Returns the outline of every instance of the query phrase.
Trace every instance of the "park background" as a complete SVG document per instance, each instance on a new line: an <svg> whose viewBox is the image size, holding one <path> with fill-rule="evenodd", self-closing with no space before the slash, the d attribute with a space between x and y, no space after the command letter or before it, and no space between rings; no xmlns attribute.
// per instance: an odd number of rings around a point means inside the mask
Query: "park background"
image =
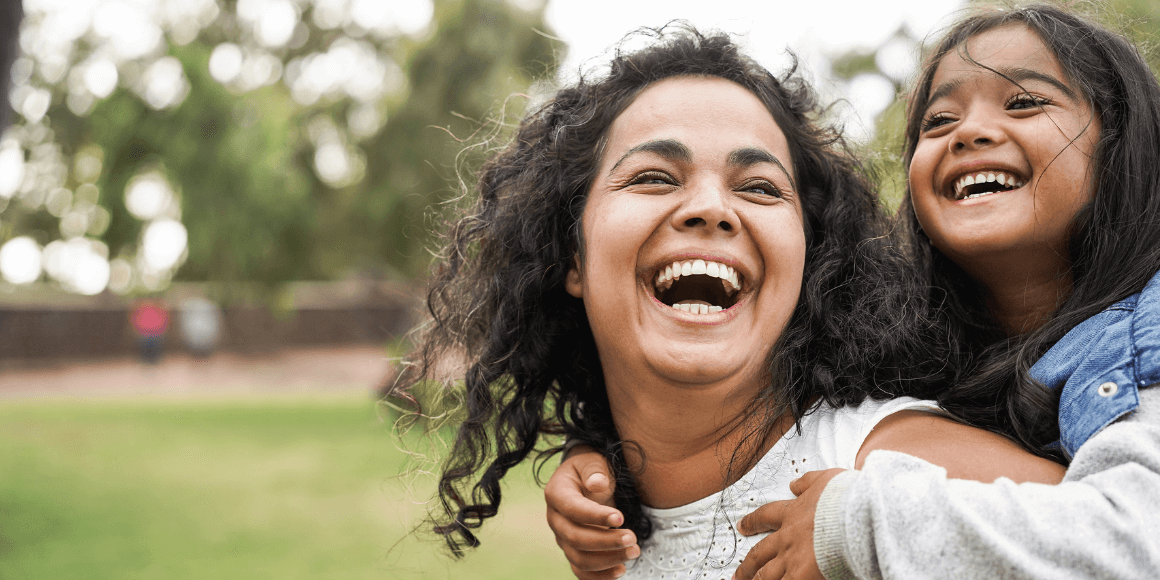
<svg viewBox="0 0 1160 580"><path fill-rule="evenodd" d="M858 149L891 205L901 196L902 95L922 47L964 7L960 0L637 2L596 0L26 0L22 12L0 153L0 578L569 578L544 521L542 497L529 465L510 476L501 515L485 527L481 549L456 563L420 527L434 488L430 471L440 452L439 438L397 435L395 410L375 403L379 386L408 347L406 332L417 320L434 236L443 218L467 202L474 170L506 137L521 115L585 69L598 67L608 48L638 25L659 26L678 18L734 33L760 62L777 71L788 65L788 45ZM1122 30L1149 51L1160 37L1160 6L1153 0L1110 0L1071 3ZM158 360L141 361L131 314L147 302L171 313ZM197 305L217 326L210 344L189 339ZM15 24L21 5L5 0L0 25Z"/></svg>

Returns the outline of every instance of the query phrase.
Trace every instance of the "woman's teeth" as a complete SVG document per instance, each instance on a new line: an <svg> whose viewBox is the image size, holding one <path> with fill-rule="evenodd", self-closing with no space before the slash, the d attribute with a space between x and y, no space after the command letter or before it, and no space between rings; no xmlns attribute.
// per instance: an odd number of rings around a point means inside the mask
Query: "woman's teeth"
<svg viewBox="0 0 1160 580"><path fill-rule="evenodd" d="M706 314L719 312L723 310L722 306L711 305L700 303L679 303L671 305L673 308L679 310L695 314Z"/></svg>
<svg viewBox="0 0 1160 580"><path fill-rule="evenodd" d="M664 291L671 287L673 282L683 276L698 275L706 275L720 279L724 290L730 295L740 290L739 277L734 268L716 262L697 259L681 262L675 262L665 267L663 271L659 272L655 284L657 291Z"/></svg>
<svg viewBox="0 0 1160 580"><path fill-rule="evenodd" d="M969 199L1005 190L1017 189L1025 183L1013 175L1002 172L982 172L963 176L954 183L954 194L956 200ZM963 191L969 186L985 184L988 183L996 183L1001 187L997 189L988 189L972 193Z"/></svg>

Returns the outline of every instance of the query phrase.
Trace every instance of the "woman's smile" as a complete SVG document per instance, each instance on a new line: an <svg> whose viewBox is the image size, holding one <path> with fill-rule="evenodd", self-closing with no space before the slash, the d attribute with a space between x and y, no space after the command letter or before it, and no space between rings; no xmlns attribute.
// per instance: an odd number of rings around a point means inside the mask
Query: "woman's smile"
<svg viewBox="0 0 1160 580"><path fill-rule="evenodd" d="M681 77L653 83L615 120L584 211L582 263L569 274L568 292L583 298L608 384L640 384L647 375L680 384L750 384L756 389L769 352L795 309L800 291L805 250L803 227L786 139L760 100L743 87L722 79Z"/></svg>
<svg viewBox="0 0 1160 580"><path fill-rule="evenodd" d="M658 301L677 310L694 314L704 314L719 313L737 304L739 292L741 288L741 277L735 268L713 259L693 258L695 259L676 260L659 269L655 278L655 295Z"/></svg>

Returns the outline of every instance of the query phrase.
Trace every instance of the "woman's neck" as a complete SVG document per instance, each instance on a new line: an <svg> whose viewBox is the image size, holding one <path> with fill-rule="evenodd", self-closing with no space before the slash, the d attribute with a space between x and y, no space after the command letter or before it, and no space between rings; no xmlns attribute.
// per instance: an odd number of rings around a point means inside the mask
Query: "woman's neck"
<svg viewBox="0 0 1160 580"><path fill-rule="evenodd" d="M751 411L756 390L739 390L725 386L694 387L676 386L658 382L647 386L636 383L630 389L608 384L608 392L614 420L621 438L639 447L639 454L630 446L624 450L628 467L636 473L637 490L646 505L656 508L669 508L687 504L722 490L742 476L792 425L792 420L778 419L770 430L768 418Z"/></svg>

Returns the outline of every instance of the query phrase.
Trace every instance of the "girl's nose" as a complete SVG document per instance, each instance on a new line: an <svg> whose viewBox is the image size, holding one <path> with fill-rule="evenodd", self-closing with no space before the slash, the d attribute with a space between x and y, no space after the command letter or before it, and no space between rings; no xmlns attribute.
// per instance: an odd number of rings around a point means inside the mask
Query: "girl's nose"
<svg viewBox="0 0 1160 580"><path fill-rule="evenodd" d="M953 137L950 141L950 146L953 152L982 149L998 144L1004 140L1004 134L999 123L994 119L982 114L974 114L963 119L956 128Z"/></svg>
<svg viewBox="0 0 1160 580"><path fill-rule="evenodd" d="M700 231L705 233L724 232L735 232L741 223L738 217L728 203L729 190L721 185L707 185L698 186L690 192L690 196L672 216L674 229L685 231Z"/></svg>

